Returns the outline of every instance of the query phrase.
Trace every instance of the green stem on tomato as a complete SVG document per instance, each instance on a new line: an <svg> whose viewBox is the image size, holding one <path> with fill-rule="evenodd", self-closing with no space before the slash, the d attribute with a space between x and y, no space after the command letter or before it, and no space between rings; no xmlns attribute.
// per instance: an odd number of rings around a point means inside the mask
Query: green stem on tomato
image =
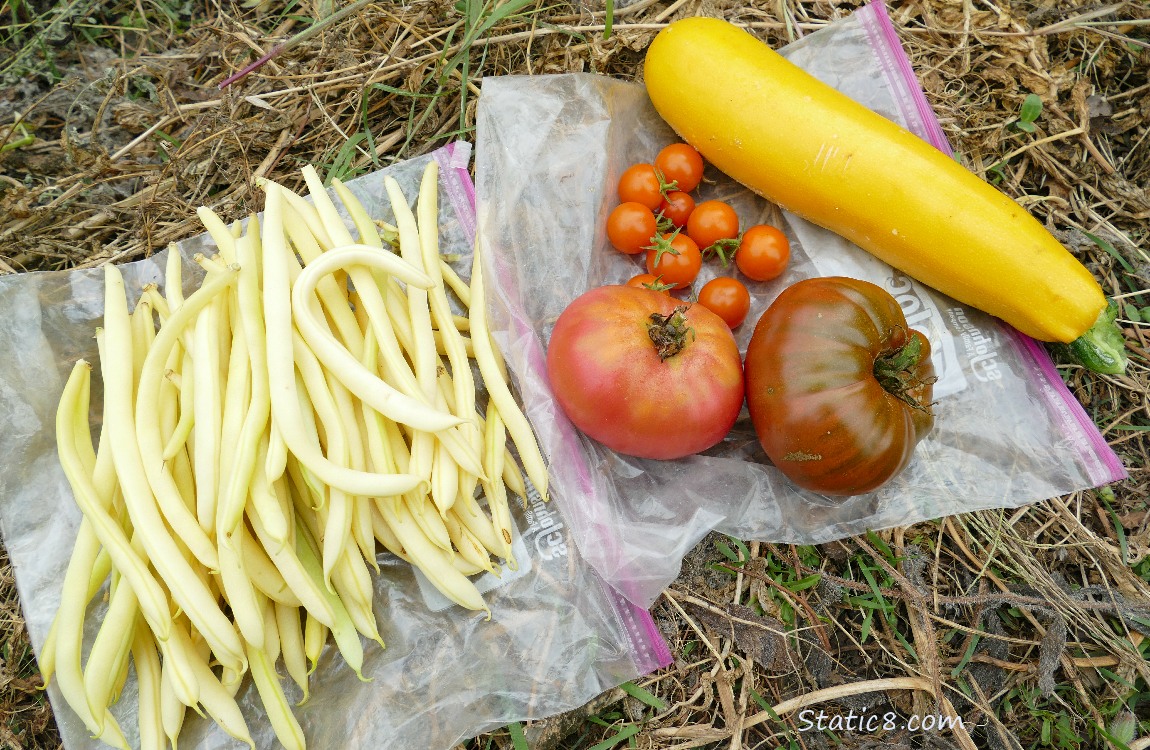
<svg viewBox="0 0 1150 750"><path fill-rule="evenodd" d="M669 193L679 189L677 180L667 181L665 175L658 167L654 167L654 172L659 183L659 191L664 200L669 200Z"/></svg>
<svg viewBox="0 0 1150 750"><path fill-rule="evenodd" d="M721 239L706 248L702 250L704 257L715 254L724 268L728 267L731 259L741 243L741 234L740 237Z"/></svg>
<svg viewBox="0 0 1150 750"><path fill-rule="evenodd" d="M679 251L673 247L672 242L681 231L678 227L671 235L657 235L652 238L652 243L643 249L650 250L654 249L656 252L652 265L657 267L663 255L667 253L674 255L679 255Z"/></svg>
<svg viewBox="0 0 1150 750"><path fill-rule="evenodd" d="M665 292L675 289L675 284L662 283L662 275L657 275L654 281L642 284L643 287L658 292Z"/></svg>
<svg viewBox="0 0 1150 750"><path fill-rule="evenodd" d="M918 409L929 409L929 404L921 404L910 392L923 384L915 375L915 371L922 357L922 339L908 333L907 340L903 346L883 354L876 358L873 368L874 376L882 387L893 396Z"/></svg>

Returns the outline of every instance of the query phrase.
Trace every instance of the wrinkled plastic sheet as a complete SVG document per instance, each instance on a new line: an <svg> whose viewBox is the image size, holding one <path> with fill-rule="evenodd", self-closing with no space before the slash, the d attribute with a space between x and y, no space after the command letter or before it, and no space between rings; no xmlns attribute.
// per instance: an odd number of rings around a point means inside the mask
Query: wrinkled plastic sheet
<svg viewBox="0 0 1150 750"><path fill-rule="evenodd" d="M385 649L367 641L362 683L330 645L313 677L309 702L295 709L311 748L448 749L464 738L517 721L574 709L607 690L668 663L670 656L648 613L620 597L577 552L555 504L543 504L535 494L526 510L513 503L519 571L481 582L493 618L443 605L442 597L426 588L406 564L383 553L379 558L383 571L376 581L376 613ZM104 312L102 270L91 269L0 277L0 353L0 456L0 532L11 559L29 633L39 652L54 614L80 516L56 457L53 423L56 403L73 363L81 357L99 365L93 334ZM425 164L435 158L441 165L440 231L442 252L462 256L455 267L468 278L475 227L473 186L467 173L470 145L459 143L347 183L374 216L391 220L382 176L394 175L413 202ZM190 711L179 745L190 750L245 747ZM49 693L65 746L71 750L106 747L92 738L52 685ZM122 266L131 299L148 282L163 283L164 253ZM253 688L246 686L240 698L259 748L278 747ZM114 711L130 739L135 733L135 683L132 677ZM204 235L183 242L175 249L190 259L196 252L213 253L213 244ZM85 634L89 644L104 607L97 604L90 611ZM189 260L187 286L197 283L198 267ZM94 379L93 415L99 414L98 378ZM290 699L299 700L294 684L284 682Z"/></svg>
<svg viewBox="0 0 1150 750"><path fill-rule="evenodd" d="M579 294L598 285L623 282L641 271L639 259L613 251L605 237L605 219L618 200L614 189L622 171L635 162L651 161L661 147L678 139L655 112L642 86L593 75L485 78L477 115L476 178L480 209L480 241L491 264L493 317L525 398L527 411L551 460L552 491L584 556L636 604L649 605L677 575L683 556L711 529L744 539L789 543L821 543L854 534L980 509L1013 507L1122 479L1126 471L1065 385L1042 347L1002 323L914 281L832 233L786 213L709 167L697 199L727 199L737 210L743 227L764 221L784 228L792 243L792 261L783 276L770 282L749 282L752 310L735 337L744 352L757 318L784 287L809 276L847 275L875 282L896 296L912 327L922 330L931 340L938 375L936 425L904 472L878 491L838 502L795 487L771 464L759 446L745 409L726 441L703 454L670 462L623 457L580 434L564 417L549 392L544 361L548 335L558 315ZM873 3L780 51L816 77L950 152L881 3ZM695 286L730 271L707 262Z"/></svg>

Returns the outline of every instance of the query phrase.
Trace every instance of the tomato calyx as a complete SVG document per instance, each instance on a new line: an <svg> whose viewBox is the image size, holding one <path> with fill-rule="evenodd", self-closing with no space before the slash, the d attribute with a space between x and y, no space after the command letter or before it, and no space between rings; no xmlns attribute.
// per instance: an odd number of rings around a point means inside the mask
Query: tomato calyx
<svg viewBox="0 0 1150 750"><path fill-rule="evenodd" d="M653 282L642 283L642 287L659 292L665 292L675 289L675 284L664 283L662 280L662 275L658 275Z"/></svg>
<svg viewBox="0 0 1150 750"><path fill-rule="evenodd" d="M657 267L663 255L668 253L672 255L680 255L679 250L673 247L672 242L680 232L677 227L674 232L670 234L661 234L653 237L653 244L644 247L647 250L655 250L653 265Z"/></svg>
<svg viewBox="0 0 1150 750"><path fill-rule="evenodd" d="M705 258L713 255L718 258L723 268L729 267L730 260L742 241L740 237L719 240L702 250L702 252Z"/></svg>
<svg viewBox="0 0 1150 750"><path fill-rule="evenodd" d="M648 335L654 346L661 362L682 352L695 333L689 325L685 314L688 309L688 305L680 305L665 316L655 312L649 316Z"/></svg>
<svg viewBox="0 0 1150 750"><path fill-rule="evenodd" d="M922 339L913 335L908 335L903 346L884 353L875 359L873 370L876 379L886 392L917 410L930 414L933 403L922 403L914 394L928 384L915 374L922 355ZM934 383L935 378L931 378L929 382Z"/></svg>
<svg viewBox="0 0 1150 750"><path fill-rule="evenodd" d="M678 229L676 224L662 212L656 213L657 227L657 233L664 234L672 232Z"/></svg>
<svg viewBox="0 0 1150 750"><path fill-rule="evenodd" d="M669 192L679 191L678 180L673 180L668 182L664 173L658 166L653 166L654 172L659 184L659 190L664 200L668 200Z"/></svg>

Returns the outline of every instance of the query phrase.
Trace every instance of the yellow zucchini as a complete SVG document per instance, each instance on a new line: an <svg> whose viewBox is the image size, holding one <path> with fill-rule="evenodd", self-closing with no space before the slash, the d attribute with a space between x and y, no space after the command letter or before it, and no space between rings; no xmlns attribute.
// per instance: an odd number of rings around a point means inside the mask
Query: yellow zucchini
<svg viewBox="0 0 1150 750"><path fill-rule="evenodd" d="M1072 343L1091 328L1107 308L1106 296L1089 271L1033 217L1010 198L910 132L815 79L745 31L720 19L697 17L675 22L659 33L648 50L644 72L646 88L657 111L685 141L696 147L711 164L752 190L800 216L840 234L896 268L962 302L996 316L1037 340Z"/></svg>

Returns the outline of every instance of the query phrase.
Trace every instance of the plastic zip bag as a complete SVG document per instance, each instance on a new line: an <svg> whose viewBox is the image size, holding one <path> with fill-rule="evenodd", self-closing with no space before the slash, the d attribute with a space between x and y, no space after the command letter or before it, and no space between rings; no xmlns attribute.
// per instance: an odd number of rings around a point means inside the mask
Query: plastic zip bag
<svg viewBox="0 0 1150 750"><path fill-rule="evenodd" d="M752 311L735 336L743 352L759 315L783 288L807 276L843 274L874 281L896 296L912 324L931 339L940 376L936 425L905 472L877 492L835 502L793 486L765 459L745 411L726 440L704 454L666 463L615 454L580 434L559 411L546 385L545 348L550 327L566 305L589 287L622 282L641 270L634 259L612 250L603 230L620 173L631 164L651 160L663 145L678 140L656 113L640 85L576 73L562 76L485 78L477 115L476 179L480 198L480 238L498 283L492 318L551 462L553 495L586 558L635 603L648 606L677 575L682 558L708 531L717 530L743 539L817 544L861 532L985 508L1013 507L1122 479L1125 471L1038 344L981 312L959 304L897 272L836 235L783 212L710 167L697 199L720 198L733 204L744 227L766 221L785 228L792 242L792 262L781 279L750 284ZM780 51L815 76L950 152L923 94L882 4L875 2ZM728 271L708 262L695 285Z"/></svg>
<svg viewBox="0 0 1150 750"><path fill-rule="evenodd" d="M294 709L312 748L451 748L464 739L515 720L541 717L579 707L604 691L670 663L670 654L650 615L607 586L570 543L565 521L536 495L526 509L511 503L518 532L519 571L485 582L492 620L441 603L405 564L385 554L379 557L384 573L375 580L376 608L386 649L367 642L363 684L330 645L313 677L309 702ZM0 451L7 459L0 469L0 530L13 565L28 630L39 652L57 607L64 574L80 516L56 458L53 424L56 404L72 364L81 357L98 362L93 334L103 312L102 270L65 271L0 277L0 313L8 323L0 331L0 418ZM386 220L391 216L381 177L392 174L414 201L425 164L432 158L440 162L440 224L442 252L462 256L456 267L468 278L475 230L474 190L467 171L470 144L458 143L347 183L374 216ZM180 746L199 749L245 747L189 711ZM101 748L50 685L49 689L65 748ZM250 684L244 684L241 702L259 748L278 746ZM165 254L121 266L131 295L151 281L162 282ZM132 739L135 731L135 689L132 677L113 712ZM189 258L196 252L212 253L210 241L203 235L181 243L177 249ZM103 608L98 595L84 628L90 643ZM198 267L187 262L188 283L197 280ZM289 698L300 698L293 685L286 682Z"/></svg>

